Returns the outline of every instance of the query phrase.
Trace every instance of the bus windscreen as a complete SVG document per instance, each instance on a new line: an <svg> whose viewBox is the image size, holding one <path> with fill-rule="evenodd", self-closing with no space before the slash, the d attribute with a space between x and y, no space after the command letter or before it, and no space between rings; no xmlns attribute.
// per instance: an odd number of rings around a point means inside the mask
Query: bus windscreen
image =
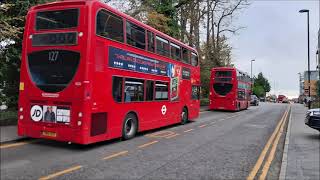
<svg viewBox="0 0 320 180"><path fill-rule="evenodd" d="M73 78L78 68L79 63L80 59L80 53L71 51L63 50L46 50L44 51L40 51L34 52L28 55L28 61L29 71L32 79L36 86L45 92L54 93L61 91L68 85Z"/></svg>
<svg viewBox="0 0 320 180"><path fill-rule="evenodd" d="M37 13L36 18L36 30L48 30L63 29L74 28L78 26L78 23L79 9L68 9L64 10L46 11L39 12Z"/></svg>

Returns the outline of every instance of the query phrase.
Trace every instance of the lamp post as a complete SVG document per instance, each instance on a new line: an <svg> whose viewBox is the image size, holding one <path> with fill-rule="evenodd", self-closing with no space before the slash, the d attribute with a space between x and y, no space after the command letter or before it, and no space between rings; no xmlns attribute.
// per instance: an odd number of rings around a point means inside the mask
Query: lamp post
<svg viewBox="0 0 320 180"><path fill-rule="evenodd" d="M253 92L253 86L254 84L252 70L252 63L256 60L254 59L252 60L251 61L251 84L252 82L251 88L251 92L252 90L251 95Z"/></svg>
<svg viewBox="0 0 320 180"><path fill-rule="evenodd" d="M317 65L319 76L319 81L320 79L320 62L319 51L320 49L316 51L316 60L318 60L318 67ZM319 40L320 42L320 39ZM320 47L319 46L319 48L320 48Z"/></svg>
<svg viewBox="0 0 320 180"><path fill-rule="evenodd" d="M299 96L302 95L302 94L303 90L302 92L301 80L302 82L301 77L301 73L300 72L298 73L299 77Z"/></svg>
<svg viewBox="0 0 320 180"><path fill-rule="evenodd" d="M305 9L303 9L298 12L303 13L307 13L307 29L308 33L307 31L308 41L308 99L309 97L308 102L308 107L310 110L311 106L311 99L310 84L310 47L309 32L309 10Z"/></svg>

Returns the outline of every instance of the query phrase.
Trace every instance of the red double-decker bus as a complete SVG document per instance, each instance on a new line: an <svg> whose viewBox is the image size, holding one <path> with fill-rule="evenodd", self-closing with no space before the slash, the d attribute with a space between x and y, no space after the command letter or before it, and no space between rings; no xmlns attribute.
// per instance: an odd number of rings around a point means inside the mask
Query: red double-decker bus
<svg viewBox="0 0 320 180"><path fill-rule="evenodd" d="M196 50L118 11L99 1L73 0L75 1L61 1L32 7L28 12L24 35L20 81L18 135L24 136L85 144L121 137L128 139L132 138L138 132L178 123L185 123L189 120L193 120L199 116L200 69Z"/></svg>
<svg viewBox="0 0 320 180"><path fill-rule="evenodd" d="M220 67L218 68L213 68L211 71L210 88L209 109L214 110L226 110L237 111L241 110L246 109L250 106L251 84L251 79L246 73L242 72L235 68L225 67Z"/></svg>

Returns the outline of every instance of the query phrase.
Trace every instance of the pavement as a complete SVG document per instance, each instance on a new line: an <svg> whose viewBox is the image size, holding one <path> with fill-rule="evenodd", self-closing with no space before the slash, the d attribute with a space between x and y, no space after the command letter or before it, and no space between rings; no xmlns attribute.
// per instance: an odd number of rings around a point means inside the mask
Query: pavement
<svg viewBox="0 0 320 180"><path fill-rule="evenodd" d="M209 110L209 107L207 106L200 106L200 112Z"/></svg>
<svg viewBox="0 0 320 180"><path fill-rule="evenodd" d="M47 140L33 141L29 140L23 143L17 143L11 146L2 146L0 160L1 179L37 179L41 178L72 179L245 179L255 164L267 141L277 125L287 107L285 104L262 103L256 107L251 107L247 110L236 112L204 111L196 121L182 125L175 125L143 133L132 139L127 141L113 140L85 146ZM170 136L160 134L169 132Z"/></svg>
<svg viewBox="0 0 320 180"><path fill-rule="evenodd" d="M0 141L1 145L3 143L7 143L12 141L16 141L24 138L17 135L17 126L15 125L12 126L0 126Z"/></svg>
<svg viewBox="0 0 320 180"><path fill-rule="evenodd" d="M283 158L283 163L282 163L280 179L295 179L299 180L303 179L318 180L320 179L320 135L319 131L313 129L304 124L304 120L307 108L302 105L298 104L293 104L291 118L289 122L287 133L286 142Z"/></svg>

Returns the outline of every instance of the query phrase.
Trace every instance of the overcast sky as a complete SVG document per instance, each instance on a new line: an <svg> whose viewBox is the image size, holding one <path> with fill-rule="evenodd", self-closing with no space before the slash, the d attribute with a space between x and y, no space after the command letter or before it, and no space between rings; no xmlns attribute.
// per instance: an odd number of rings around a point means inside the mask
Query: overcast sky
<svg viewBox="0 0 320 180"><path fill-rule="evenodd" d="M260 71L268 78L272 87L271 93L280 94L284 94L290 97L297 97L299 93L298 80L298 72L304 72L307 68L307 14L297 12L301 9L310 9L310 52L311 70L316 69L316 59L317 35L319 28L319 0L264 0L255 0L247 9L243 11L236 21L236 23L247 28L240 31L239 35L231 37L230 41L233 47L233 59L237 68L250 73L250 60L253 59L257 60L253 64L253 74L257 75Z"/></svg>

